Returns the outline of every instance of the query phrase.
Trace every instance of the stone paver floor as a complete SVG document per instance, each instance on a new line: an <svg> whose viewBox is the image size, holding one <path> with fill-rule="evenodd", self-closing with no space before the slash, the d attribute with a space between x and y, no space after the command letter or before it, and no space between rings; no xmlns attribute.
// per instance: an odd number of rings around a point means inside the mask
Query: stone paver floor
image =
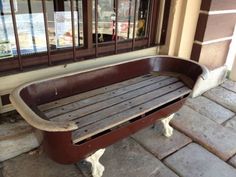
<svg viewBox="0 0 236 177"><path fill-rule="evenodd" d="M130 137L118 142L107 148L104 154L100 160L105 167L105 171L103 177L178 177L236 177L236 82L227 81L218 87L210 90L195 99L189 99L185 105L175 116L171 123L174 128L174 135L167 139L152 127L149 127L135 134ZM0 177L80 177L91 177L91 166L88 162L83 161L70 165L60 165L48 159L46 155L37 150L32 153L26 153L6 161L0 163Z"/></svg>

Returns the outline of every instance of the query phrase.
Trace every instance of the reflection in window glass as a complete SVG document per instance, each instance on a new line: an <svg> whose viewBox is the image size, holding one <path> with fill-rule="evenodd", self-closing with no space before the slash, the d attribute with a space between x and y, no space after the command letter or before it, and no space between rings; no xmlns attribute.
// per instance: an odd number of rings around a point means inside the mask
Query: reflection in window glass
<svg viewBox="0 0 236 177"><path fill-rule="evenodd" d="M103 42L114 41L116 37L115 30L116 32L116 7L115 0L98 0L98 8L97 6L98 12L98 41L99 43ZM117 36L118 40L123 40L132 39L133 35L135 8L135 0L118 0L118 7L117 30ZM146 37L147 35L147 22L149 13L148 8L149 10L149 4L150 0L137 0L136 16L135 29L135 38ZM95 44L95 0L93 2L93 41Z"/></svg>
<svg viewBox="0 0 236 177"><path fill-rule="evenodd" d="M137 14L136 20L137 18L136 27L136 34L135 34L137 38L142 37L146 37L147 35L147 23L148 25L147 19L148 21L149 8L150 0L146 1L148 0L138 0L137 9L136 15Z"/></svg>
<svg viewBox="0 0 236 177"><path fill-rule="evenodd" d="M135 1L125 0L121 0L123 1L119 1L118 8L118 27L117 31L119 38L118 38L119 40L128 39L132 39L133 29L133 23L134 19L132 14L134 14L134 11Z"/></svg>
<svg viewBox="0 0 236 177"><path fill-rule="evenodd" d="M0 39L0 59L8 58L13 56L13 54L17 55L16 48L14 33L13 29L12 20L10 6L10 1L8 0L0 0ZM17 10L17 7L16 8Z"/></svg>
<svg viewBox="0 0 236 177"><path fill-rule="evenodd" d="M30 54L34 53L43 52L47 50L46 43L45 29L44 24L44 20L42 10L42 3L41 1L33 0L19 0L15 1L14 6L18 8L15 10L17 26L19 40L20 46L21 54Z"/></svg>
<svg viewBox="0 0 236 177"><path fill-rule="evenodd" d="M47 52L47 45L42 4L42 0L13 0L15 9L16 23L20 47L21 55L43 52ZM65 1L59 0L45 0L47 12L48 24L49 42L51 49L56 49L68 47L72 47L72 38L71 5L69 0ZM0 19L0 58L12 57L12 55L17 55L17 52L13 27L11 11L10 4L10 0L0 0L0 10L1 14ZM82 0L74 0L74 20L75 38L75 42L76 46L84 46L83 29L83 21Z"/></svg>
<svg viewBox="0 0 236 177"><path fill-rule="evenodd" d="M97 6L98 14L98 30L97 28L98 34L98 42L105 42L115 40L115 0L98 0L98 8ZM94 44L96 42L95 27L95 0L93 2L93 40Z"/></svg>
<svg viewBox="0 0 236 177"><path fill-rule="evenodd" d="M13 50L15 51L14 54L16 54L16 48L14 34L12 24L11 16L7 15L2 15L0 21L0 59L10 57L13 55Z"/></svg>
<svg viewBox="0 0 236 177"><path fill-rule="evenodd" d="M57 49L67 47L72 47L73 44L72 39L72 34L71 13L71 6L70 1L54 0L55 1L49 0L51 1L46 1L48 20L48 28L50 44L51 49ZM74 5L74 18L75 40L75 45L80 47L84 45L83 30L83 17L82 4L82 0L75 0L73 1Z"/></svg>
<svg viewBox="0 0 236 177"><path fill-rule="evenodd" d="M21 53L22 55L46 51L46 43L45 34L44 21L42 11L42 6L41 1L31 0L25 1L27 0L14 0L15 13L17 25L17 29ZM10 0L0 0L1 14L0 31L1 41L6 44L8 44L9 51L12 50L12 54L16 56L17 52L15 41L11 11L10 4ZM2 47L2 51L3 49L5 47Z"/></svg>

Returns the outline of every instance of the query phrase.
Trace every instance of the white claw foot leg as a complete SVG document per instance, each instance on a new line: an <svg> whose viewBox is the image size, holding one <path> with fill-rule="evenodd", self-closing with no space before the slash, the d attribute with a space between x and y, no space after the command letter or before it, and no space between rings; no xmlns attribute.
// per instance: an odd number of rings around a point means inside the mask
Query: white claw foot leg
<svg viewBox="0 0 236 177"><path fill-rule="evenodd" d="M100 157L104 154L105 150L106 149L101 149L97 151L93 154L85 159L87 161L91 163L92 165L92 176L95 177L102 177L103 173L105 169L103 165L99 162Z"/></svg>
<svg viewBox="0 0 236 177"><path fill-rule="evenodd" d="M161 122L164 128L163 133L164 136L168 137L172 136L173 132L173 128L169 125L169 123L174 116L174 114L169 115L171 116L162 119Z"/></svg>

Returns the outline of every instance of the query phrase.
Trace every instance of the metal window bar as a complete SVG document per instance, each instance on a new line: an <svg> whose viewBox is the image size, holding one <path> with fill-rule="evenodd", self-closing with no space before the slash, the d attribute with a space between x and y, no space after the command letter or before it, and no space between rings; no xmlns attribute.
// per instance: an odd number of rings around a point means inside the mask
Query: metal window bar
<svg viewBox="0 0 236 177"><path fill-rule="evenodd" d="M19 42L18 33L16 21L15 11L14 4L13 0L10 0L10 6L12 15L12 19L14 32L15 39L17 51L18 57L18 62L19 68L22 72L23 69L21 55L20 47Z"/></svg>
<svg viewBox="0 0 236 177"><path fill-rule="evenodd" d="M76 61L76 51L75 40L75 36L74 21L74 5L73 0L70 0L71 8L71 18L72 32L72 36L73 50L73 60Z"/></svg>
<svg viewBox="0 0 236 177"><path fill-rule="evenodd" d="M30 25L31 33L32 37L33 47L34 52L37 52L37 50L35 38L34 27L32 19L32 8L31 1L29 0L27 2L29 14Z"/></svg>
<svg viewBox="0 0 236 177"><path fill-rule="evenodd" d="M46 11L47 12L45 0L42 0L42 5L44 20L45 31L46 39L47 50L48 60L48 64L49 66L52 65L51 57L51 53L49 40L48 27L48 22L47 15Z"/></svg>
<svg viewBox="0 0 236 177"><path fill-rule="evenodd" d="M127 39L131 38L130 37L130 30L131 16L131 10L132 0L129 0L129 11L128 24L128 30Z"/></svg>
<svg viewBox="0 0 236 177"><path fill-rule="evenodd" d="M136 13L137 9L137 0L135 0L135 5L134 14L134 18L133 31L133 35L132 46L132 50L134 50L135 44L135 38L136 24L136 19L137 11Z"/></svg>
<svg viewBox="0 0 236 177"><path fill-rule="evenodd" d="M150 7L149 11L150 9L149 17L149 21L150 19L149 23L148 38L148 47L150 47L151 39L151 34L152 30L150 29L152 29L153 17L154 2L154 0L150 0Z"/></svg>
<svg viewBox="0 0 236 177"><path fill-rule="evenodd" d="M30 0L27 0L28 9L30 14L32 14L32 9L31 6L32 8Z"/></svg>
<svg viewBox="0 0 236 177"><path fill-rule="evenodd" d="M116 16L115 23L115 54L117 54L117 50L118 40L118 7L119 3L118 5L118 0L115 0L115 12Z"/></svg>
<svg viewBox="0 0 236 177"><path fill-rule="evenodd" d="M149 13L150 15L150 10L151 6L150 8L151 4L151 0L148 0L147 4L148 2L147 10L144 14L145 20L146 18L145 23L145 27L144 32L145 30L144 37L148 37L148 30L150 29L148 29L150 17Z"/></svg>
<svg viewBox="0 0 236 177"><path fill-rule="evenodd" d="M171 2L171 0L165 0L164 9L164 11L162 23L161 34L160 45L165 45L166 41L167 31L168 24L170 12Z"/></svg>
<svg viewBox="0 0 236 177"><path fill-rule="evenodd" d="M77 36L78 34L78 46L80 46L80 27L79 18L80 20L79 15L79 0L76 0L76 5L77 17L78 21L77 22L78 32Z"/></svg>
<svg viewBox="0 0 236 177"><path fill-rule="evenodd" d="M95 46L95 56L98 57L98 0L95 0L95 38L96 40L95 43L96 41Z"/></svg>

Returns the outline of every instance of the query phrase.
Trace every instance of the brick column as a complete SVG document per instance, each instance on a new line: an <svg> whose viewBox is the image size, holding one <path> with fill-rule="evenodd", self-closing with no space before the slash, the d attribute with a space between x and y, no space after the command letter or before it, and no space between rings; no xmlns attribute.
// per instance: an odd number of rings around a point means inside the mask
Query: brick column
<svg viewBox="0 0 236 177"><path fill-rule="evenodd" d="M230 43L232 39L233 32L236 21L236 0L202 0L201 8L197 25L194 42L191 55L191 59L199 62L207 66L208 68L213 69L224 65L226 61Z"/></svg>

